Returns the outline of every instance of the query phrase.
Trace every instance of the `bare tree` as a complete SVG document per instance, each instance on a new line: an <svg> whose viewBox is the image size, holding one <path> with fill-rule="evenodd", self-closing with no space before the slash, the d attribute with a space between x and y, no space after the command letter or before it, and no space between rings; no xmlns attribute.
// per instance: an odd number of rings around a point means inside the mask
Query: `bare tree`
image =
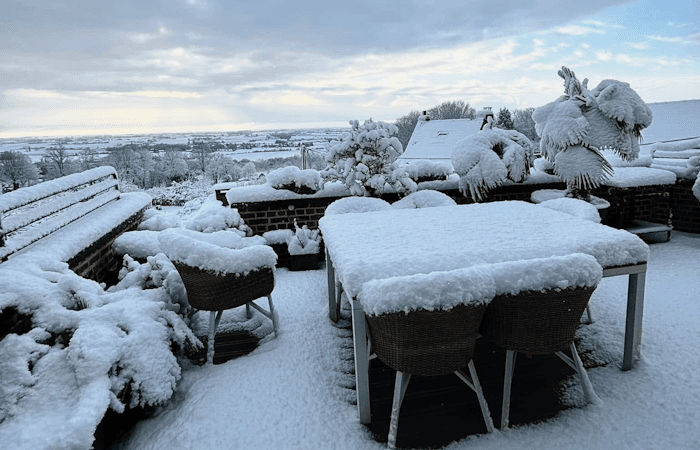
<svg viewBox="0 0 700 450"><path fill-rule="evenodd" d="M95 149L88 147L81 150L77 155L78 162L82 171L89 170L97 166L97 153Z"/></svg>
<svg viewBox="0 0 700 450"><path fill-rule="evenodd" d="M39 174L37 169L28 156L18 151L5 151L0 154L0 180L11 184L14 191L23 184L28 183L39 178Z"/></svg>
<svg viewBox="0 0 700 450"><path fill-rule="evenodd" d="M192 159L196 162L196 166L200 173L204 174L205 173L210 160L211 160L213 151L208 143L198 142L193 144L190 151L191 151Z"/></svg>
<svg viewBox="0 0 700 450"><path fill-rule="evenodd" d="M415 110L408 114L398 119L394 124L398 129L397 137L401 143L404 149L406 149L419 118L421 114L419 111Z"/></svg>
<svg viewBox="0 0 700 450"><path fill-rule="evenodd" d="M528 137L533 142L539 140L535 127L535 123L531 116L535 108L520 109L513 110L513 121L514 129Z"/></svg>
<svg viewBox="0 0 700 450"><path fill-rule="evenodd" d="M46 157L51 165L55 168L56 177L61 177L69 174L68 168L70 164L70 155L67 149L62 145L57 146L59 147L49 147L46 152Z"/></svg>
<svg viewBox="0 0 700 450"><path fill-rule="evenodd" d="M462 119L474 119L476 116L476 112L475 108L471 107L469 103L459 100L460 101L445 102L428 110L428 114L431 120Z"/></svg>

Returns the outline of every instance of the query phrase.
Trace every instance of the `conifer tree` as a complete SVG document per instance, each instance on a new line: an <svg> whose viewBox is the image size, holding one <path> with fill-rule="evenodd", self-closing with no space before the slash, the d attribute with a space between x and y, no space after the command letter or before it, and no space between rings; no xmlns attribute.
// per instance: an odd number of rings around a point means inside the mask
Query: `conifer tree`
<svg viewBox="0 0 700 450"><path fill-rule="evenodd" d="M504 107L500 109L498 114L498 118L496 122L496 127L503 129L510 130L514 129L514 126L510 111Z"/></svg>

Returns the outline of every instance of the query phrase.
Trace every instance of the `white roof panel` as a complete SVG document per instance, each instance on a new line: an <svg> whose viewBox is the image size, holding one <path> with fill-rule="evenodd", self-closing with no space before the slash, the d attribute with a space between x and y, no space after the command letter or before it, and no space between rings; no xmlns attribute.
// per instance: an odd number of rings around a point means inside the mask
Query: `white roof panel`
<svg viewBox="0 0 700 450"><path fill-rule="evenodd" d="M424 159L436 159L451 160L451 156L453 148L456 142L463 138L474 134L478 132L481 126L482 120L458 119L450 119L446 120L441 120L419 121L404 152L399 159L403 160Z"/></svg>

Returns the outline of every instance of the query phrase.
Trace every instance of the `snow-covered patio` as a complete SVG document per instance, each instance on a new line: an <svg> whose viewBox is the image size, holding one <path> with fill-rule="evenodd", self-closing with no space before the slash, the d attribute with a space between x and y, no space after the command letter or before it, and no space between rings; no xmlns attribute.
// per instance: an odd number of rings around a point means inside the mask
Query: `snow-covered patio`
<svg viewBox="0 0 700 450"><path fill-rule="evenodd" d="M118 446L125 449L180 449L201 448L254 449L323 448L384 448L358 420L351 363L352 344L349 330L335 325L328 319L326 271L290 272L285 269L277 269L274 299L280 322L278 338L263 340L257 349L247 355L216 366L185 366L175 396L152 417L138 424L127 441ZM602 279L591 301L595 322L579 328L580 350L591 350L589 357L607 365L588 370L592 383L603 402L602 406L583 406L570 409L543 423L517 427L487 435L473 436L451 444L446 448L535 448L539 449L610 448L620 449L659 448L692 449L700 447L700 407L700 377L697 371L700 361L696 346L700 339L700 235L675 232L669 242L652 245L647 275L642 358L631 371L621 372L627 281L626 276ZM572 404L583 404L577 377L564 395ZM230 310L225 316L238 313Z"/></svg>

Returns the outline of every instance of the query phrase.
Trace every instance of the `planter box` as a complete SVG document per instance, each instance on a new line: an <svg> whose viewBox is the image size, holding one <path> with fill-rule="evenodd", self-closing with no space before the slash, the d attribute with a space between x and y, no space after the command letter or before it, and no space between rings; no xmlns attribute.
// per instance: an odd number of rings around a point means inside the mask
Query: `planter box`
<svg viewBox="0 0 700 450"><path fill-rule="evenodd" d="M289 269L292 271L315 270L319 269L319 254L302 254L300 255L290 255L290 262Z"/></svg>

